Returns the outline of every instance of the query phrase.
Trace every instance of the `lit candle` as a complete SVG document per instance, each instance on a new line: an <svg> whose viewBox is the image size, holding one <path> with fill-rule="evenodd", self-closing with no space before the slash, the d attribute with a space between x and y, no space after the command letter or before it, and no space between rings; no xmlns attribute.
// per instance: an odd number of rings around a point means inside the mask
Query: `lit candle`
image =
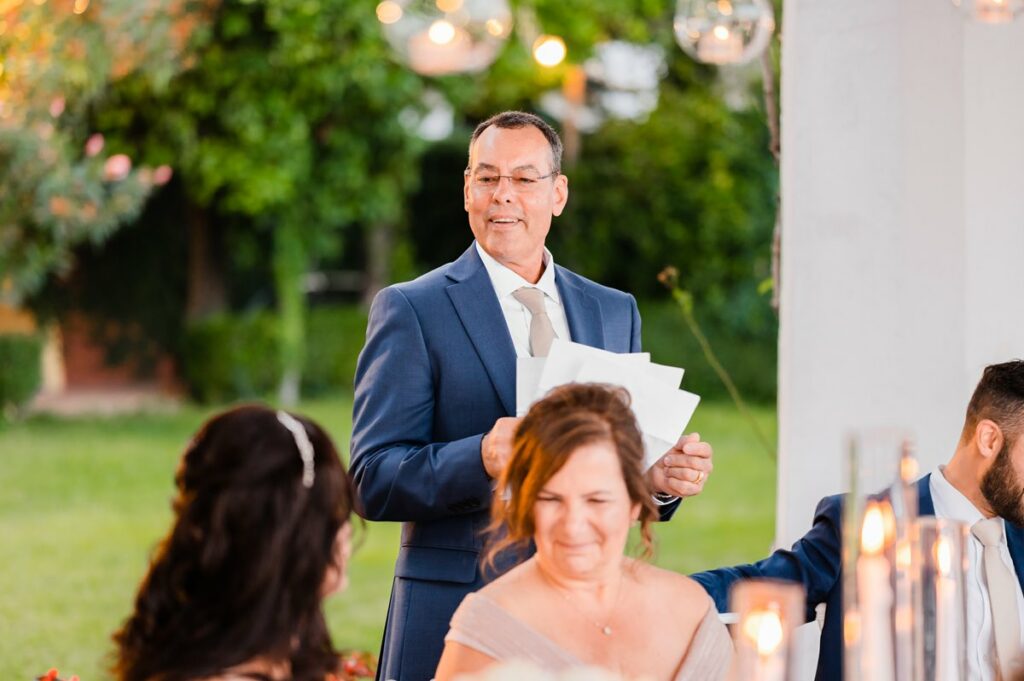
<svg viewBox="0 0 1024 681"><path fill-rule="evenodd" d="M784 638L784 630L778 604L772 603L767 608L751 610L746 616L741 624L741 631L751 644L757 655L753 663L752 681L785 681L786 677L785 651L782 645Z"/></svg>
<svg viewBox="0 0 1024 681"><path fill-rule="evenodd" d="M723 25L716 25L714 29L700 36L697 45L697 56L703 62L718 64L731 63L739 61L743 53L743 44L741 36L736 32Z"/></svg>
<svg viewBox="0 0 1024 681"><path fill-rule="evenodd" d="M892 610L894 598L891 580L891 569L889 561L883 553L886 541L886 521L881 503L869 502L864 517L861 536L861 553L857 560L857 592L861 615L861 673L872 681L894 681L894 651L892 633Z"/></svg>
<svg viewBox="0 0 1024 681"><path fill-rule="evenodd" d="M802 622L805 605L805 596L802 586L773 580L748 579L738 581L730 592L730 609L738 615L738 623L733 632L736 654L733 678L749 681L787 681L793 627Z"/></svg>
<svg viewBox="0 0 1024 681"><path fill-rule="evenodd" d="M952 575L952 553L949 541L941 535L935 540L934 551L936 570L935 582L936 636L935 644L936 664L935 681L959 681L961 674L958 657L959 644L957 637L956 583Z"/></svg>

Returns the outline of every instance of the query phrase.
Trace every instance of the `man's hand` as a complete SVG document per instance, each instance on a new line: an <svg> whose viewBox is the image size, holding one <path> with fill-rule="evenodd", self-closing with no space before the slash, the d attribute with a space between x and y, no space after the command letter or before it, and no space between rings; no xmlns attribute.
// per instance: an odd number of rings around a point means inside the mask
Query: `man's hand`
<svg viewBox="0 0 1024 681"><path fill-rule="evenodd" d="M682 437L647 473L649 483L653 492L681 497L693 496L701 492L713 468L712 458L713 452L711 444L701 441L699 433L691 433Z"/></svg>
<svg viewBox="0 0 1024 681"><path fill-rule="evenodd" d="M512 455L513 447L513 439L521 418L509 417L502 417L495 422L494 426L484 437L481 444L481 457L485 470L489 477L496 479L500 476Z"/></svg>

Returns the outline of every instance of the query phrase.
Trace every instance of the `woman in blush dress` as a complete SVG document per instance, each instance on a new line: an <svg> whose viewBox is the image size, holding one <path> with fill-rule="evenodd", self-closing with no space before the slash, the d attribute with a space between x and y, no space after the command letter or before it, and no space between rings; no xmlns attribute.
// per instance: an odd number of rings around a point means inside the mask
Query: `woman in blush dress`
<svg viewBox="0 0 1024 681"><path fill-rule="evenodd" d="M556 389L532 408L518 427L512 458L497 485L490 530L493 540L484 558L491 567L501 551L527 548L532 539L536 554L463 601L454 616L435 678L442 681L484 669L498 661L522 658L552 672L585 665L603 667L628 678L682 681L716 681L728 675L733 651L730 638L707 594L694 580L624 555L631 524L639 523L645 559L652 553L651 523L658 515L643 475L643 441L623 390L596 384L574 384Z"/></svg>
<svg viewBox="0 0 1024 681"><path fill-rule="evenodd" d="M338 666L322 611L323 597L344 587L351 538L352 484L328 435L316 423L297 415L258 406L241 406L210 418L187 446L176 476L177 494L173 502L174 521L138 591L133 613L114 637L117 646L113 672L117 681L326 681Z"/></svg>

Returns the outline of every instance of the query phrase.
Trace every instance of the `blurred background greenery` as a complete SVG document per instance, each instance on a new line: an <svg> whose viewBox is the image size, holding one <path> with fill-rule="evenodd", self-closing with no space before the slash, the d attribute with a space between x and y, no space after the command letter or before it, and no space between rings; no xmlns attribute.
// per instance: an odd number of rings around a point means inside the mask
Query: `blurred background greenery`
<svg viewBox="0 0 1024 681"><path fill-rule="evenodd" d="M347 450L354 366L363 342L368 303L383 285L410 278L456 258L472 242L461 199L469 133L478 122L501 109L535 110L565 128L543 101L611 39L656 48L664 57L653 108L630 118L608 117L578 133L578 153L565 161L572 199L548 239L557 262L597 281L634 293L642 309L644 345L656 361L686 367L685 387L705 398L692 425L716 446L716 471L708 490L661 530L660 563L683 572L758 557L768 549L773 523L775 468L740 418L656 276L667 265L678 267L681 286L694 294L696 317L765 429L774 435L777 321L770 302L771 248L778 180L756 69L717 70L690 60L672 41L673 0L517 0L550 33L564 37L570 58L559 67L539 67L523 40L510 39L491 67L473 75L423 77L397 61L382 35L373 0L0 0L0 433L0 678L25 678L55 665L88 678L102 678L110 633L127 613L149 552L167 526L173 469L186 439L212 411L241 398L291 403L321 421ZM397 546L397 524L370 525L353 566L352 589L329 607L338 646L377 650ZM111 391L142 386L178 397L176 411L129 416L65 418L40 414L40 395L86 390L85 409L103 405ZM62 355L65 374L55 387L39 367L49 351ZM451 121L442 134L425 132L425 122L440 109Z"/></svg>
<svg viewBox="0 0 1024 681"><path fill-rule="evenodd" d="M169 527L174 472L186 442L212 408L188 407L173 413L123 417L58 419L41 415L0 429L0 555L0 679L27 679L53 666L87 680L109 678L106 668L111 648L110 635L130 612L134 593L152 550ZM686 501L672 521L656 526L658 542L657 564L685 572L752 560L767 554L774 526L775 469L730 405L709 403L699 407L692 426L715 445L715 470L702 496ZM329 600L328 615L336 647L378 652L398 545L398 523L372 523L356 534L359 544L352 563L349 590ZM338 443L347 442L350 426L351 400L343 396L304 401L299 410L323 424ZM774 434L774 410L760 407L755 412L764 427Z"/></svg>

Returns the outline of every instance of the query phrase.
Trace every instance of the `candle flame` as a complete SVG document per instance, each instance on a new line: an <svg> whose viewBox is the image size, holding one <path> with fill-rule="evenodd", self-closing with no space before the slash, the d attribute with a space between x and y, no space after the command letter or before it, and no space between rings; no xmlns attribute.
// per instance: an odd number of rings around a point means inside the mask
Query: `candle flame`
<svg viewBox="0 0 1024 681"><path fill-rule="evenodd" d="M948 540L944 537L937 537L934 547L934 552L937 568L940 575L947 576L951 575L952 561L952 551Z"/></svg>
<svg viewBox="0 0 1024 681"><path fill-rule="evenodd" d="M915 457L911 454L907 454L901 458L900 469L901 480L905 482L911 481L917 478L919 469L918 463Z"/></svg>
<svg viewBox="0 0 1024 681"><path fill-rule="evenodd" d="M726 26L722 25L717 25L713 30L713 35L719 40L724 41L729 39L730 35L730 31Z"/></svg>
<svg viewBox="0 0 1024 681"><path fill-rule="evenodd" d="M864 553L875 555L880 554L885 544L886 532L886 524L881 505L877 502L870 502L865 513L862 527L861 548Z"/></svg>
<svg viewBox="0 0 1024 681"><path fill-rule="evenodd" d="M851 646L860 640L861 632L861 623L859 613L857 610L850 609L845 613L843 630L844 636L844 641L847 646Z"/></svg>
<svg viewBox="0 0 1024 681"><path fill-rule="evenodd" d="M755 646L760 656L767 656L773 654L783 644L784 634L778 603L771 603L768 608L752 610L748 613L742 625L742 632Z"/></svg>
<svg viewBox="0 0 1024 681"><path fill-rule="evenodd" d="M911 546L909 542L905 540L902 540L897 543L895 558L897 568L906 571L910 569L912 565L912 556L913 554Z"/></svg>

